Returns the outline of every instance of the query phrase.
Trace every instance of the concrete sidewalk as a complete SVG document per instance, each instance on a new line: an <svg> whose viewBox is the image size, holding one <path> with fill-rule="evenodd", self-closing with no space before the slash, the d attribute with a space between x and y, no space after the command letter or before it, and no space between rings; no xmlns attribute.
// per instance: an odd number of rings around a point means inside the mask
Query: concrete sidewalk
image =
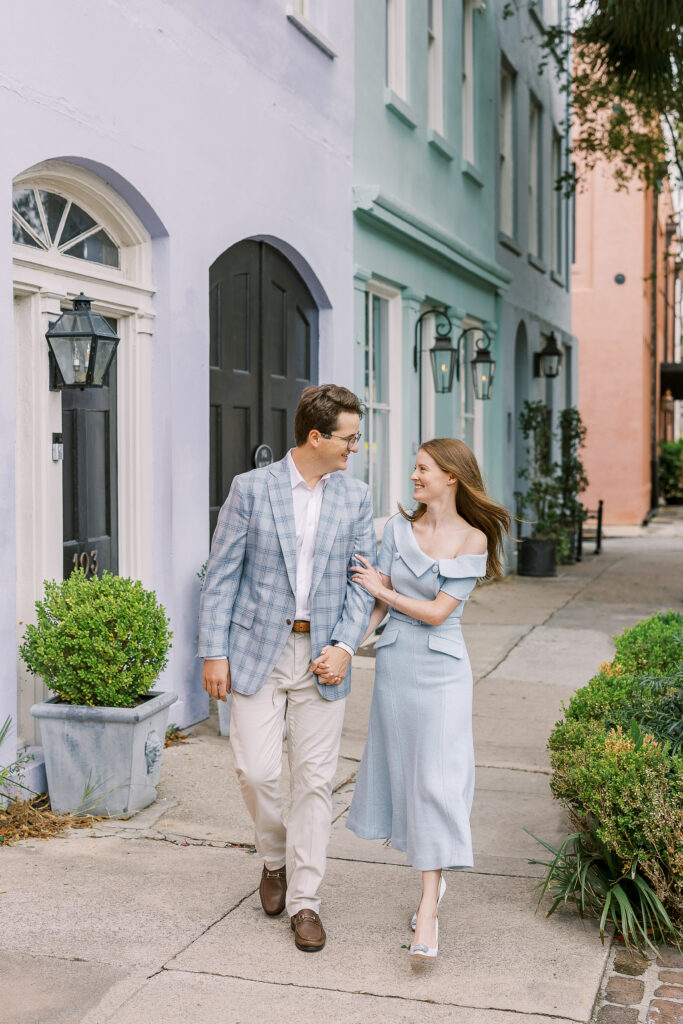
<svg viewBox="0 0 683 1024"><path fill-rule="evenodd" d="M542 852L522 828L555 843L568 832L562 811L550 798L546 740L564 701L613 653L611 635L656 610L683 606L683 521L672 515L650 525L644 537L608 540L600 557L587 554L582 564L562 569L556 580L516 579L477 589L464 614L464 632L476 676L474 711L477 782L473 819L475 869L448 875L448 890L440 911L441 947L437 964L415 967L408 960L408 920L419 894L419 877L393 849L359 840L343 827L364 740L373 680L374 659L358 657L347 713L335 793L335 817L321 911L329 939L325 950L314 956L296 951L287 918L266 919L261 910L257 890L261 866L253 851L251 825L240 799L228 742L218 736L215 715L192 730L191 741L165 751L159 802L127 822L112 822L46 842L28 841L0 852L0 1024L186 1024L266 1024L324 1018L330 1022L410 1022L466 1024L545 1024L590 1021L610 950L599 942L596 925L559 912L549 920L535 912L538 870L526 860Z"/></svg>

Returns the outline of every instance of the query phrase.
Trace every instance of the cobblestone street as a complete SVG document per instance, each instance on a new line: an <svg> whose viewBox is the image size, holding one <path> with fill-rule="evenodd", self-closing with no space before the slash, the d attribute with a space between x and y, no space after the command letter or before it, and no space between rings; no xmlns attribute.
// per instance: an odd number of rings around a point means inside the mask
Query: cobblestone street
<svg viewBox="0 0 683 1024"><path fill-rule="evenodd" d="M412 1022L462 1024L555 1024L596 1020L606 1024L683 1022L683 959L666 949L658 963L630 961L620 946L600 943L596 922L581 922L573 913L535 914L538 847L523 829L556 844L569 831L561 808L551 800L546 739L560 713L560 706L612 653L612 635L654 611L683 606L683 520L665 513L630 537L608 537L599 557L587 552L581 565L562 568L555 580L512 578L477 590L462 618L475 675L475 737L477 781L473 819L475 868L450 875L441 913L441 947L437 963L418 970L408 962L409 918L419 892L419 875L382 842L362 842L343 827L365 736L373 677L373 657L357 657L336 782L334 821L321 913L329 937L325 950L314 958L296 951L287 918L265 919L257 895L260 865L253 852L251 826L238 791L228 741L218 736L216 714L192 729L190 741L165 751L159 802L127 821L114 821L46 842L27 841L0 852L0 933L3 1024L140 1024L269 1022L321 1018L337 1022Z"/></svg>

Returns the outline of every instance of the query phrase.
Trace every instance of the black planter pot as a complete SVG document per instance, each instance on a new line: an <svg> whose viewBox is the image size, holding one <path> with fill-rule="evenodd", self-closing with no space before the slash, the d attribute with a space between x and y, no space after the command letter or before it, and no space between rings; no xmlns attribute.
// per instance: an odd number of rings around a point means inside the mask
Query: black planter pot
<svg viewBox="0 0 683 1024"><path fill-rule="evenodd" d="M517 571L519 575L531 577L553 577L557 575L556 562L556 544L553 539L527 538L521 542L519 549L518 564Z"/></svg>

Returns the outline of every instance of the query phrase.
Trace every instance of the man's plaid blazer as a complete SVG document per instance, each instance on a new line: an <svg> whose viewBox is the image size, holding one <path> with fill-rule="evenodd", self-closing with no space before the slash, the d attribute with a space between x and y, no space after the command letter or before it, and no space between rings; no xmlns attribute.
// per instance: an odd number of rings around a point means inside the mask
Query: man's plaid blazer
<svg viewBox="0 0 683 1024"><path fill-rule="evenodd" d="M276 665L290 635L295 614L296 566L296 533L290 474L285 458L267 468L257 469L235 477L215 529L200 604L200 627L198 653L199 657L229 657L232 688L241 694L257 692ZM339 470L327 479L319 519L311 591L311 655L314 659L330 641L342 641L355 651L364 635L375 600L363 589L350 581L350 571L356 563L353 555L360 554L375 565L377 553L369 486ZM351 670L339 686L317 685L322 697L332 700L342 698L350 692Z"/></svg>

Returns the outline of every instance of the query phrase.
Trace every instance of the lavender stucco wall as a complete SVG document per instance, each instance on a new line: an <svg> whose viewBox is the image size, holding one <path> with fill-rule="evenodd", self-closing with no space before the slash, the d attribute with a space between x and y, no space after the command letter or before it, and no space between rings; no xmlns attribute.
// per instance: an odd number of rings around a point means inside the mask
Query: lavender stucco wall
<svg viewBox="0 0 683 1024"><path fill-rule="evenodd" d="M173 716L179 724L203 718L207 709L194 656L198 582L195 575L208 551L208 268L220 253L244 237L263 237L278 245L293 259L320 304L320 379L353 382L351 163L353 127L353 0L330 2L325 32L339 55L333 61L287 20L285 0L107 0L95 5L84 0L28 0L7 9L0 47L0 113L9 144L0 153L5 232L0 237L0 267L7 283L0 299L2 401L0 405L0 574L0 722L15 711L13 340L12 336L10 210L12 177L47 158L65 158L97 172L125 197L152 235L155 295L153 412L155 458L149 498L155 505L154 585L170 613L175 634L173 655L163 686L180 694Z"/></svg>

